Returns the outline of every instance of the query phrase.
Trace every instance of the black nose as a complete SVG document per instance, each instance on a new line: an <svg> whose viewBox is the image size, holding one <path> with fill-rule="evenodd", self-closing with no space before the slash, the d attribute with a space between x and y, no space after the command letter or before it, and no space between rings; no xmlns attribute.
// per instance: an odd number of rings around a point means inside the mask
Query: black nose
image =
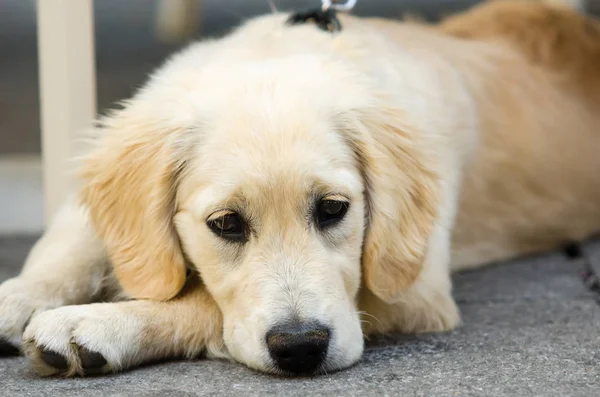
<svg viewBox="0 0 600 397"><path fill-rule="evenodd" d="M270 355L279 369L296 374L307 373L314 372L325 359L328 348L330 336L330 330L321 324L312 322L313 323L296 323L274 326L267 334L266 341Z"/></svg>

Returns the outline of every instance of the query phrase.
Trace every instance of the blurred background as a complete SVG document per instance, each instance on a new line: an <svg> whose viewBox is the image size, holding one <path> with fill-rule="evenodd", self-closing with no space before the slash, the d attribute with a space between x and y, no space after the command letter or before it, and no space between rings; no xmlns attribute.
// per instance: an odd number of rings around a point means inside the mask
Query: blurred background
<svg viewBox="0 0 600 397"><path fill-rule="evenodd" d="M43 198L40 155L40 133L36 7L36 0L0 0L0 235L18 235L38 233L43 229ZM128 97L167 56L191 40L222 35L243 20L254 15L270 12L270 2L282 11L311 8L320 5L320 0L203 0L198 0L187 20L196 22L188 30L189 36L176 35L160 24L161 4L159 0L94 0L98 111L102 112L118 100ZM408 13L417 14L429 20L435 20L444 15L462 10L478 2L477 0L359 0L354 12L358 15L396 18ZM589 0L584 4L588 11L597 12L600 1Z"/></svg>

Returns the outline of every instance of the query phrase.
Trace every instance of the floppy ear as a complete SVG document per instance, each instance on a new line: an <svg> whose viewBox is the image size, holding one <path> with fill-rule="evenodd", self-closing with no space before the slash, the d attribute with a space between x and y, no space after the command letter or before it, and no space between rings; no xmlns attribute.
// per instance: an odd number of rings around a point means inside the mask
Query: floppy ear
<svg viewBox="0 0 600 397"><path fill-rule="evenodd" d="M186 279L185 261L175 232L171 222L174 210L174 195L176 175L182 165L173 148L182 131L148 121L152 116L137 114L135 110L126 109L102 121L100 128L100 134L93 149L82 160L80 174L82 180L81 199L83 204L89 208L91 221L105 245L115 273L125 292L135 298L142 299L167 300L179 293Z"/></svg>
<svg viewBox="0 0 600 397"><path fill-rule="evenodd" d="M378 297L389 304L395 302L401 292L413 284L420 274L428 246L428 241L435 225L440 197L439 178L435 171L436 158L433 152L429 151L426 139L412 128L405 125L401 112L386 108L365 112L356 118L360 130L351 140L361 167L366 186L367 217L368 221L363 250L363 268L365 285Z"/></svg>

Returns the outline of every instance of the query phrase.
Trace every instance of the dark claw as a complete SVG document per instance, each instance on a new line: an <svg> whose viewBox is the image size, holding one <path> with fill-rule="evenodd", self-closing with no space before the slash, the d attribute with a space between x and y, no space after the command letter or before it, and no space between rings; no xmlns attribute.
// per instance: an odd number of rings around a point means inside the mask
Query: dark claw
<svg viewBox="0 0 600 397"><path fill-rule="evenodd" d="M97 374L101 373L103 368L107 363L106 359L99 353L91 351L83 347L79 347L79 354L82 366L82 367L86 372L88 374Z"/></svg>
<svg viewBox="0 0 600 397"><path fill-rule="evenodd" d="M67 370L69 366L66 358L59 354L55 352L48 350L44 349L40 354L40 358L47 364L52 367L61 370Z"/></svg>
<svg viewBox="0 0 600 397"><path fill-rule="evenodd" d="M8 342L2 339L0 339L0 356L13 356L20 355L20 350L16 347Z"/></svg>

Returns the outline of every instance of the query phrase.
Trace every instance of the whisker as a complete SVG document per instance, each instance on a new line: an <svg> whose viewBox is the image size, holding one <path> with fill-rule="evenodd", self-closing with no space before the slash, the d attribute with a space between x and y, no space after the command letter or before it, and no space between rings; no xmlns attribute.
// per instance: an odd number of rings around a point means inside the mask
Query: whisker
<svg viewBox="0 0 600 397"><path fill-rule="evenodd" d="M362 315L370 317L376 320L379 324L380 325L382 325L381 321L375 316L371 314L364 311L357 311L357 313L359 316Z"/></svg>
<svg viewBox="0 0 600 397"><path fill-rule="evenodd" d="M372 327L372 323L368 321L362 320L361 319L361 324L366 324L370 327Z"/></svg>

